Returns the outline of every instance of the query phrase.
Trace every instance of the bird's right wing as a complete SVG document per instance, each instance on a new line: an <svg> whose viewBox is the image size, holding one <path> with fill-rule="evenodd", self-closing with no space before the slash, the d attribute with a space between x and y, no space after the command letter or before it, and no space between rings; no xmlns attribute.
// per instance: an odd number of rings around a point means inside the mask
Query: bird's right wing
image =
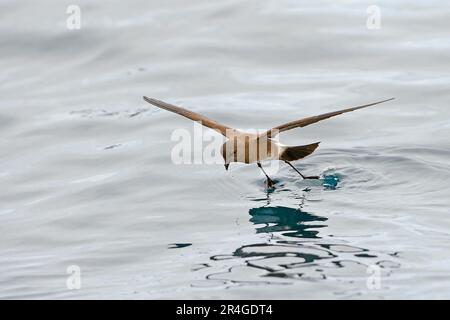
<svg viewBox="0 0 450 320"><path fill-rule="evenodd" d="M173 105L162 101L144 96L144 100L149 103L160 108L176 113L192 120L200 122L203 125L207 127L215 130L225 136L227 136L227 130L229 134L235 130L219 123L206 117L201 115L178 106Z"/></svg>
<svg viewBox="0 0 450 320"><path fill-rule="evenodd" d="M269 137L272 137L281 132L293 129L299 127L304 127L323 120L342 114L375 105L395 99L391 98L386 100L385 100L363 105L345 109L333 112L323 114L316 116L309 117L283 124L273 128L262 135Z"/></svg>

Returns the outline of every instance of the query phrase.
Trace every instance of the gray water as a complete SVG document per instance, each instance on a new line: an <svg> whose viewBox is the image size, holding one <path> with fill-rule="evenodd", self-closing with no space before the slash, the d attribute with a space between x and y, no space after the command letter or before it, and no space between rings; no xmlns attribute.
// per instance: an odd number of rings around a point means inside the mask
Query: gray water
<svg viewBox="0 0 450 320"><path fill-rule="evenodd" d="M66 29L66 1L0 1L0 121L1 139L0 172L0 298L112 299L182 298L191 299L222 298L245 299L450 298L450 144L450 75L449 3L445 1L375 1L381 11L380 30L366 27L368 1L274 1L153 1L76 1L81 9L81 30ZM278 181L275 190L266 190L264 177L255 165L232 165L227 173L221 164L175 165L171 160L173 129L193 130L191 121L144 103L143 94L181 105L236 128L266 128L299 118L392 97L394 101L281 134L282 143L297 145L323 141L316 154L294 164L306 174L323 176L319 181L302 181L291 168L283 165L273 178ZM76 291L68 284L70 266L77 266L81 272L81 287ZM377 286L369 285L375 273Z"/></svg>

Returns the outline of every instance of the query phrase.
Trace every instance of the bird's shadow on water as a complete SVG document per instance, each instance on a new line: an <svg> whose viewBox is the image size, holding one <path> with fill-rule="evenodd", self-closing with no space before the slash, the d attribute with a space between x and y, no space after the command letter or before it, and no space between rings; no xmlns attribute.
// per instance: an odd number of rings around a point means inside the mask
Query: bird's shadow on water
<svg viewBox="0 0 450 320"><path fill-rule="evenodd" d="M249 209L249 221L254 224L257 234L267 235L266 241L247 244L236 249L230 254L210 256L211 267L206 276L207 281L215 281L227 288L245 285L291 285L296 283L300 280L311 281L334 281L338 283L335 294L339 294L339 290L348 295L350 284L358 286L356 290L367 290L367 280L373 270L378 271L380 276L388 276L394 269L399 267L395 253L377 253L365 248L354 246L346 241L330 235L321 236L320 232L328 226L328 218L309 213L302 209L302 205L298 208L271 205L269 193L267 203L263 206Z"/></svg>

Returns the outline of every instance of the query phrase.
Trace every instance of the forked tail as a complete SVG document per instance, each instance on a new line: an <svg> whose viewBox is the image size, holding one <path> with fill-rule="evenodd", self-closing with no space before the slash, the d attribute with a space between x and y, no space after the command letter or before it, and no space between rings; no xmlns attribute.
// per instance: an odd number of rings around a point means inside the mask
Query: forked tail
<svg viewBox="0 0 450 320"><path fill-rule="evenodd" d="M313 144L301 146L297 146L287 147L286 148L280 156L280 160L287 161L293 161L304 158L309 155L313 153L317 148L319 146L320 142L318 142Z"/></svg>

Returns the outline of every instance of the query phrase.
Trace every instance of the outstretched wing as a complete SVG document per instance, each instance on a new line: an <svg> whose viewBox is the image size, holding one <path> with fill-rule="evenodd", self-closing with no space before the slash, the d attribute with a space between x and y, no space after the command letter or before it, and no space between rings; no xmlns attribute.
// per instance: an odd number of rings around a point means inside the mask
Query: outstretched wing
<svg viewBox="0 0 450 320"><path fill-rule="evenodd" d="M323 120L345 113L354 111L360 109L386 102L395 99L391 98L389 99L355 107L345 109L338 111L322 114L323 115L314 116L298 120L286 123L273 128L264 134L270 137L278 133L289 130L299 127L304 127Z"/></svg>
<svg viewBox="0 0 450 320"><path fill-rule="evenodd" d="M204 116L188 110L162 101L144 96L144 100L153 105L158 107L178 114L190 119L194 121L199 121L203 125L217 131L226 137L227 130L233 131L233 129L227 126L221 124Z"/></svg>

